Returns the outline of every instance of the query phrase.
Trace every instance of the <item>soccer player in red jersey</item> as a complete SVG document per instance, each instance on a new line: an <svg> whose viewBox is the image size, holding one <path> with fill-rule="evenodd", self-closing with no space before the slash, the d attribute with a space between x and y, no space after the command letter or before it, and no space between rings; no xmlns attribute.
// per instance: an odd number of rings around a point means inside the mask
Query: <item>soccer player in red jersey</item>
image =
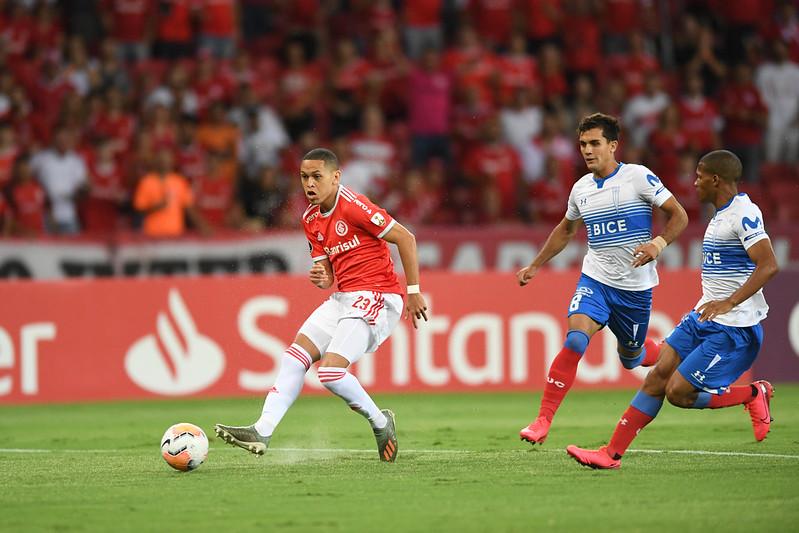
<svg viewBox="0 0 799 533"><path fill-rule="evenodd" d="M374 352L389 335L401 318L403 307L403 293L407 294L405 314L417 328L417 320L427 317L427 306L419 288L419 271L415 237L385 211L363 196L352 191L340 184L341 172L336 154L324 148L316 148L304 155L300 169L302 186L310 205L303 215L303 225L309 244L313 264L309 274L310 282L322 289L330 288L337 277L337 290L312 313L300 328L294 342L286 349L276 381L266 396L261 416L253 425L240 427L215 424L215 432L225 441L259 455L265 453L274 430L301 391L307 370L317 361L321 361L317 374L323 385L369 421L375 435L380 461L394 462L398 452L393 413L387 409L380 409L347 368L365 354ZM386 242L397 245L408 287L404 291L395 272Z"/></svg>

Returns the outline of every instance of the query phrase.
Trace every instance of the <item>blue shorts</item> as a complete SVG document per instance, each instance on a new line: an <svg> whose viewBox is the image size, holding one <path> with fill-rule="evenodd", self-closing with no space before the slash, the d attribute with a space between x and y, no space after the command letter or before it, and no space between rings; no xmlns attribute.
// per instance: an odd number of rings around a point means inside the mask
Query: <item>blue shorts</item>
<svg viewBox="0 0 799 533"><path fill-rule="evenodd" d="M749 327L736 327L722 325L711 321L699 322L697 311L690 311L665 340L677 353L682 361L677 370L681 375L698 389L715 394L721 394L747 370L751 367L760 349L763 339L763 330L760 324Z"/></svg>
<svg viewBox="0 0 799 533"><path fill-rule="evenodd" d="M643 346L646 337L652 304L652 288L640 291L628 291L610 287L582 274L579 280L573 297L570 302L567 317L576 314L584 314L603 326L607 325L622 346L631 351L635 351Z"/></svg>

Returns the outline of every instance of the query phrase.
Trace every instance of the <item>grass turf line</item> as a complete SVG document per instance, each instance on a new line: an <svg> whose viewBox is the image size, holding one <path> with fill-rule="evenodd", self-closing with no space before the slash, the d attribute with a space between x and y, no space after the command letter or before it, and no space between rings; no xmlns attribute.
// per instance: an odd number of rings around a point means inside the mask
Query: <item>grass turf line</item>
<svg viewBox="0 0 799 533"><path fill-rule="evenodd" d="M0 406L0 449L109 450L105 453L0 453L0 531L62 530L67 531L125 531L164 530L187 525L194 530L367 531L530 531L538 528L556 531L664 531L668 530L793 531L799 515L799 461L778 455L799 455L799 386L778 385L773 407L775 421L768 439L755 444L747 414L740 407L722 410L684 411L666 405L657 420L632 444L635 449L704 451L761 454L749 456L699 455L679 453L628 453L620 471L597 472L579 467L562 450L570 443L591 447L606 442L633 391L573 391L562 406L546 445L533 448L517 439L517 431L533 418L540 394L377 395L378 404L396 411L401 453L396 464L381 464L375 455L361 452L375 446L368 425L334 396L300 397L271 441L276 450L261 459L225 446L211 435L213 422L250 423L260 411L261 399L181 400L47 406ZM159 456L158 441L166 427L181 420L196 423L208 432L213 450L200 470L183 475L170 469ZM438 450L469 453L431 453Z"/></svg>

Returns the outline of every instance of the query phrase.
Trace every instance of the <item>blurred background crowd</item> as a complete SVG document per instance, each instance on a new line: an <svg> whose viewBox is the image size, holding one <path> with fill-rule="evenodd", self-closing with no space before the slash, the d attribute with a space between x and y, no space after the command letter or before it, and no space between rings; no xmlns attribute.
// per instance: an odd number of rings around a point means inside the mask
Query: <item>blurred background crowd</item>
<svg viewBox="0 0 799 533"><path fill-rule="evenodd" d="M694 219L704 216L692 190L697 157L720 146L736 152L744 162L744 189L772 220L799 221L799 1L783 0L0 0L0 215L3 235L102 235L126 230L167 237L195 229L204 233L298 228L305 204L296 170L302 153L318 145L332 148L342 160L344 185L369 196L406 224L555 223L562 218L571 184L586 171L576 144L575 127L581 116L598 111L618 116L624 128L617 160L647 164L679 198Z"/></svg>

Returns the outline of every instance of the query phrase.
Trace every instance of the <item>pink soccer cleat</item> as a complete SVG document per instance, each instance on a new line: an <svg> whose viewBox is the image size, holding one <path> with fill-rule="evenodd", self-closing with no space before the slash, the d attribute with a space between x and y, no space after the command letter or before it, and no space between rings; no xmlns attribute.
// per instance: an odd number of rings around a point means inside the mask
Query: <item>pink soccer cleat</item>
<svg viewBox="0 0 799 533"><path fill-rule="evenodd" d="M758 395L743 407L748 410L750 416L756 441L760 442L765 439L770 430L770 425L773 419L770 414L770 400L774 393L774 388L768 381L760 380L751 384L758 389Z"/></svg>
<svg viewBox="0 0 799 533"><path fill-rule="evenodd" d="M607 451L607 446L603 446L596 450L589 450L580 448L574 445L570 445L565 449L569 455L582 465L595 469L616 469L620 468L621 460L612 458Z"/></svg>
<svg viewBox="0 0 799 533"><path fill-rule="evenodd" d="M551 423L552 422L543 416L539 416L536 420L520 431L519 435L521 440L529 442L534 445L537 444L543 444L546 440Z"/></svg>

